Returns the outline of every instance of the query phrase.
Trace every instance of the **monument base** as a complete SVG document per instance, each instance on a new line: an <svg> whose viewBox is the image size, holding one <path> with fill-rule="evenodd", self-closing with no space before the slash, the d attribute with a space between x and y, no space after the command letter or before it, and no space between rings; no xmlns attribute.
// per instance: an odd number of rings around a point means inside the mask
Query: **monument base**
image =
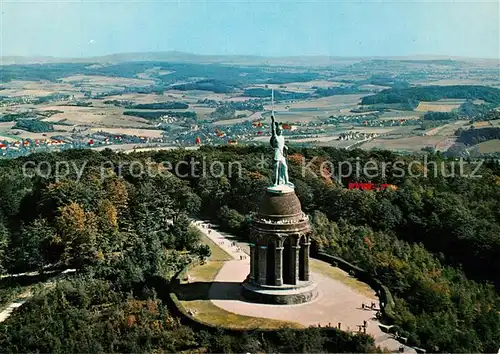
<svg viewBox="0 0 500 354"><path fill-rule="evenodd" d="M261 285L246 281L242 285L242 293L245 298L253 302L269 304L284 305L288 305L304 303L312 301L318 296L317 285L314 281L301 281L296 285L292 285L286 284L281 286Z"/></svg>
<svg viewBox="0 0 500 354"><path fill-rule="evenodd" d="M267 187L266 190L271 193L278 194L294 193L294 188L295 188L293 184L292 183L288 183L288 184L275 185Z"/></svg>

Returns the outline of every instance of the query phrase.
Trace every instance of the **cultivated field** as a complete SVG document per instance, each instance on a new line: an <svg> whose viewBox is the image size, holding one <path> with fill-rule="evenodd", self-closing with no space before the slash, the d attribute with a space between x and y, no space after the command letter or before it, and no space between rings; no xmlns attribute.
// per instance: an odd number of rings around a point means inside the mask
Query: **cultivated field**
<svg viewBox="0 0 500 354"><path fill-rule="evenodd" d="M109 127L119 127L142 128L151 128L152 124L146 120L141 118L122 115L123 109L116 107L108 107L104 108L96 107L57 106L56 106L47 106L38 108L41 110L56 110L63 111L63 113L58 113L44 120L51 123L63 121L68 124L79 126L96 127L94 126Z"/></svg>
<svg viewBox="0 0 500 354"><path fill-rule="evenodd" d="M495 153L500 152L500 141L499 139L495 139L493 140L489 140L473 146L468 150L473 151L477 151L480 153Z"/></svg>
<svg viewBox="0 0 500 354"><path fill-rule="evenodd" d="M123 134L136 136L156 138L161 137L163 132L162 130L144 129L121 128L111 128L107 127L105 128L92 128L88 130L91 133L97 133L103 131L113 134L119 135Z"/></svg>
<svg viewBox="0 0 500 354"><path fill-rule="evenodd" d="M467 129L468 129L469 125L469 124L467 120L459 120L454 122L435 128L434 128L426 132L427 137L428 136L454 136L456 131L460 128Z"/></svg>
<svg viewBox="0 0 500 354"><path fill-rule="evenodd" d="M290 109L315 108L325 111L331 110L334 111L340 111L340 109L345 108L349 106L356 107L362 97L366 96L366 94L352 94L350 95L342 95L326 97L316 99L297 101L290 103L279 103L275 105L275 110L286 111ZM267 111L271 109L271 104L264 107Z"/></svg>
<svg viewBox="0 0 500 354"><path fill-rule="evenodd" d="M277 103L274 108L279 121L292 123L295 122L307 122L327 118L332 115L347 114L353 108L357 107L360 100L364 95L356 94L352 95L343 95L327 97L317 99L303 100L299 100L291 102ZM265 109L269 111L272 109L272 105L265 105Z"/></svg>
<svg viewBox="0 0 500 354"><path fill-rule="evenodd" d="M91 75L93 76L83 75L74 75L61 79L62 82L83 84L91 86L93 85L98 86L107 86L105 87L114 86L124 87L127 86L149 86L155 83L151 80L130 78L115 77L103 76Z"/></svg>
<svg viewBox="0 0 500 354"><path fill-rule="evenodd" d="M431 112L450 112L459 107L466 100L457 99L451 100L453 99L445 99L436 101L429 102L421 101L415 111L424 112L430 111Z"/></svg>
<svg viewBox="0 0 500 354"><path fill-rule="evenodd" d="M384 112L380 117L381 120L389 120L408 119L419 119L423 116L425 112L411 111L399 111L396 110L392 111Z"/></svg>
<svg viewBox="0 0 500 354"><path fill-rule="evenodd" d="M380 138L376 138L372 140L361 145L361 148L366 149L372 149L393 150L414 152L417 151L421 151L422 148L429 147L435 148L443 139L443 137L437 136L411 136L413 137L398 138L394 139Z"/></svg>
<svg viewBox="0 0 500 354"><path fill-rule="evenodd" d="M257 84L253 87L258 87L262 88L266 87L269 89L279 90L283 90L297 92L313 92L317 88L323 88L338 87L344 84L340 82L331 81L323 80L315 80L313 81L301 82L297 82L282 84Z"/></svg>

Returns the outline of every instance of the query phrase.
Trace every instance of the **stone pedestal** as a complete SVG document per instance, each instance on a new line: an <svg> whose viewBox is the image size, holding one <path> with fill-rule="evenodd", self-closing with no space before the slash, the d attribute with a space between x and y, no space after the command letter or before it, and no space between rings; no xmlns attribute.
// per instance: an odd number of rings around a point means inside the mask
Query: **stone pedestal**
<svg viewBox="0 0 500 354"><path fill-rule="evenodd" d="M286 186L268 188L260 206L258 214L253 218L251 233L251 246L250 275L242 285L244 296L249 300L262 303L281 304L294 304L311 301L317 296L316 284L310 279L309 264L310 227L308 217L302 212L300 202L293 188Z"/></svg>

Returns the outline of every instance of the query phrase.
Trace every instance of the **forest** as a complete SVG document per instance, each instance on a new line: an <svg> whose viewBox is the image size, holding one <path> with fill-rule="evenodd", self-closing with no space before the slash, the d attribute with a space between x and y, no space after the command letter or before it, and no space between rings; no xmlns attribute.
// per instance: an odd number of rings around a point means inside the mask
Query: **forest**
<svg viewBox="0 0 500 354"><path fill-rule="evenodd" d="M457 131L458 138L458 142L464 143L465 145L470 146L486 141L496 139L500 139L500 127L486 127L484 128L475 129L461 130Z"/></svg>
<svg viewBox="0 0 500 354"><path fill-rule="evenodd" d="M53 124L43 121L39 120L35 118L30 118L32 119L22 119L16 120L16 124L14 125L13 129L20 129L35 133L53 132L54 128Z"/></svg>
<svg viewBox="0 0 500 354"><path fill-rule="evenodd" d="M150 103L136 104L126 105L125 108L130 109L149 109L153 110L164 109L186 109L190 106L189 105L181 102L159 102L155 103Z"/></svg>
<svg viewBox="0 0 500 354"><path fill-rule="evenodd" d="M456 112L428 112L424 114L423 119L425 121L439 121L456 120L460 117L459 116Z"/></svg>
<svg viewBox="0 0 500 354"><path fill-rule="evenodd" d="M222 81L213 79L205 79L194 82L190 83L180 84L173 85L169 87L171 89L183 91L197 90L206 91L210 91L216 93L229 93L234 92L235 88L231 85L229 85Z"/></svg>
<svg viewBox="0 0 500 354"><path fill-rule="evenodd" d="M206 256L197 232L189 227L188 215L212 219L224 229L246 240L252 214L256 211L265 186L270 183L271 163L267 147L203 147L197 151L180 150L125 154L103 151L75 150L0 161L0 200L5 201L0 207L0 269L7 273L46 269L50 267L72 267L78 269L77 276L61 282L53 289L42 290L5 323L0 324L0 347L7 352L55 351L141 352L203 349L209 352L252 352L265 351L288 352L373 352L373 342L363 336L342 334L337 331L323 332L316 329L278 331L263 335L252 332L240 334L224 331L197 333L171 315L163 299L159 278L165 282L192 259ZM483 161L477 172L474 162L462 166L438 153L428 154L426 166L409 164L422 156L399 155L386 151L341 150L330 148L290 148L290 174L303 208L311 217L315 247L362 268L389 288L395 302L391 317L383 320L395 325L411 344L433 352L497 352L500 339L500 262L500 164L496 161ZM26 161L48 161L52 167L59 161L70 161L78 166L85 164L84 174L78 180L76 172L57 182L54 177L23 176L22 167ZM375 178L350 176L339 181L323 173L325 160L336 166L339 161L373 161L381 173ZM208 175L199 170L214 161L240 163L241 173ZM346 185L356 182L389 183L398 188L377 191L348 190ZM401 176L392 169L396 161L402 161L412 168L412 175ZM150 173L133 173L138 161L151 166ZM165 166L176 164L185 161L178 169L165 171ZM72 328L65 338L60 338L61 328ZM98 169L104 164L109 167L104 173ZM193 167L188 162L204 160ZM260 159L268 155L267 166Z"/></svg>
<svg viewBox="0 0 500 354"><path fill-rule="evenodd" d="M287 329L268 331L256 329L245 331L197 329L183 323L182 319L173 315L168 300L169 280L194 259L203 259L210 255L210 249L200 242L200 233L191 227L188 217L199 215L201 200L189 183L164 170L162 164L149 164L149 174L140 173L134 169L138 162L148 163L141 157L114 153L110 151L71 150L59 153L31 155L28 159L0 160L0 275L40 270L42 275L35 280L53 280L49 272L69 268L78 270L73 276L58 280L54 286L39 286L34 289L35 295L6 321L0 324L0 353L46 352L61 353L75 352L118 353L182 352L237 353L246 352L376 352L373 339L364 334L349 334L333 328ZM68 162L84 171L80 176L74 171L63 179L49 174L37 176L31 168L23 172L23 164L28 161L47 164L52 172L60 162ZM3 305L16 295L31 277L0 278L0 301Z"/></svg>
<svg viewBox="0 0 500 354"><path fill-rule="evenodd" d="M183 112L173 111L124 111L123 114L127 116L134 116L150 120L156 120L162 117L166 116L180 118L185 118L196 119L196 112L190 111Z"/></svg>

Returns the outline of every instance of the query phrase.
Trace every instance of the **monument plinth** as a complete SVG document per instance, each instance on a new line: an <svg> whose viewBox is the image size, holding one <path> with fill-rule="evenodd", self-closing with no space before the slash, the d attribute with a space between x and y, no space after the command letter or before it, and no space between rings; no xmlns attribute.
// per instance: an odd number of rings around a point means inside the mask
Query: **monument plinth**
<svg viewBox="0 0 500 354"><path fill-rule="evenodd" d="M251 242L250 247L250 273L247 279L243 284L243 293L246 298L252 301L275 304L294 304L312 301L317 296L316 285L311 279L309 268L310 229L308 217L302 211L300 202L293 189L291 189L285 193L276 193L268 188L260 206L258 214L253 218L250 238Z"/></svg>
<svg viewBox="0 0 500 354"><path fill-rule="evenodd" d="M295 192L293 185L288 180L288 174L285 154L286 148L279 124L275 123L273 114L271 144L274 148L274 185L268 187L259 207L258 214L253 218L250 237L250 273L243 285L243 293L246 298L252 301L274 304L296 304L311 301L317 296L316 284L311 280L309 268L310 226L307 215L302 211L300 202Z"/></svg>

